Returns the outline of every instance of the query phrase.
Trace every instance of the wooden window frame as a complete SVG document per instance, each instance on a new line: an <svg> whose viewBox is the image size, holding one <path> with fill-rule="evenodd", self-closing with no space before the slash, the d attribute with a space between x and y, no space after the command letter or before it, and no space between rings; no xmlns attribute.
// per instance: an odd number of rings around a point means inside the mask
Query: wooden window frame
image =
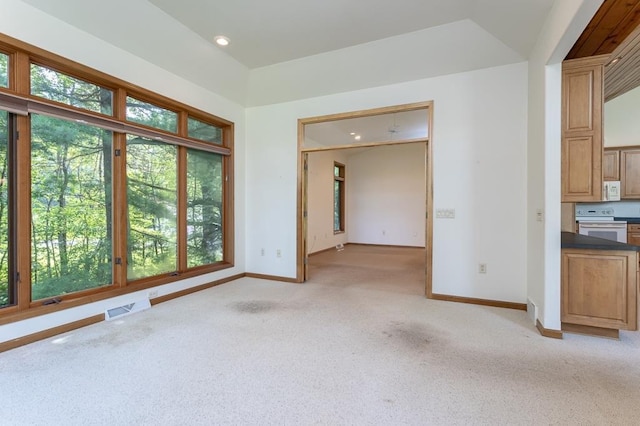
<svg viewBox="0 0 640 426"><path fill-rule="evenodd" d="M0 51L9 55L9 88L0 87L0 109L8 111L15 121L16 133L20 135L16 145L16 187L15 212L17 225L15 232L16 245L15 268L21 277L16 286L15 304L0 309L0 325L57 311L229 268L234 266L234 213L233 198L234 154L234 123L36 47L0 33ZM31 244L29 219L31 214L30 125L30 113L46 115L99 127L113 132L113 150L120 150L122 155L113 157L113 212L112 216L113 238L113 259L124 259L122 264L113 263L112 285L58 296L55 303L43 304L43 300L31 301ZM186 232L178 231L178 264L175 272L127 282L126 272L126 134L133 134L177 146L178 192L178 230L186 227L186 158L187 148L215 153L222 156L223 258L222 262L186 268ZM30 63L36 64L113 91L113 114L109 116L31 95L30 90ZM177 133L172 133L126 120L126 99L127 95L178 113ZM222 144L216 144L188 137L186 117L192 117L222 129Z"/></svg>

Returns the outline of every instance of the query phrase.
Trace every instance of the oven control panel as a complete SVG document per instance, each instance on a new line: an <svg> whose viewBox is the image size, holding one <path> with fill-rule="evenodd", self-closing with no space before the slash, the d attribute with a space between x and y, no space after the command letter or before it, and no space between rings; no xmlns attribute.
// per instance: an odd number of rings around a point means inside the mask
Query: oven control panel
<svg viewBox="0 0 640 426"><path fill-rule="evenodd" d="M596 217L614 217L614 210L611 208L599 208L597 209L576 209L576 216L589 217L591 216Z"/></svg>

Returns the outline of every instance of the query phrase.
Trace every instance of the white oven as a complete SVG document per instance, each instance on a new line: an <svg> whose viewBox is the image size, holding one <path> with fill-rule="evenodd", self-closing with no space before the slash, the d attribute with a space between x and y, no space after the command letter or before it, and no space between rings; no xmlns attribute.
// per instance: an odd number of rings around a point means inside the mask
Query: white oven
<svg viewBox="0 0 640 426"><path fill-rule="evenodd" d="M613 209L602 209L576 210L576 219L578 222L578 230L579 234L626 243L627 241L627 225L626 221L615 221Z"/></svg>
<svg viewBox="0 0 640 426"><path fill-rule="evenodd" d="M579 221L579 234L611 240L626 243L627 241L627 223L624 221L612 221Z"/></svg>

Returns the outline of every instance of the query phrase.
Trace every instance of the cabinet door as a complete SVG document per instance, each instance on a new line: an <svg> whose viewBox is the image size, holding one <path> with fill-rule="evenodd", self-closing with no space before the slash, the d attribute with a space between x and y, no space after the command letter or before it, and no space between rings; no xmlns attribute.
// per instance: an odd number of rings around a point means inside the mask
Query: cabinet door
<svg viewBox="0 0 640 426"><path fill-rule="evenodd" d="M627 243L633 245L640 246L640 225L638 224L629 224L627 228Z"/></svg>
<svg viewBox="0 0 640 426"><path fill-rule="evenodd" d="M637 301L636 276L638 268L638 252L629 251L571 250L565 248L562 252L562 288L561 321L566 323L605 328L637 330Z"/></svg>
<svg viewBox="0 0 640 426"><path fill-rule="evenodd" d="M619 166L620 160L620 150L616 149L605 149L603 159L603 181L616 181L620 180L620 170Z"/></svg>
<svg viewBox="0 0 640 426"><path fill-rule="evenodd" d="M630 199L640 199L640 149L622 149L620 156L621 170L620 168L621 178L621 198Z"/></svg>
<svg viewBox="0 0 640 426"><path fill-rule="evenodd" d="M603 114L603 69L606 56L597 56L586 58L576 59L563 62L562 80L562 202L579 202L602 201L602 184L603 180L602 171L603 145L602 127Z"/></svg>

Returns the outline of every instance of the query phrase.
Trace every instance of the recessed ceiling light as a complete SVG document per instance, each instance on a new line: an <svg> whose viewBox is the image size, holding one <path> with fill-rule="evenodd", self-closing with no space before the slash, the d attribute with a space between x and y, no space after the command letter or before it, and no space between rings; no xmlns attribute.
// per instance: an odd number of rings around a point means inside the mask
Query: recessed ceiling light
<svg viewBox="0 0 640 426"><path fill-rule="evenodd" d="M214 40L219 46L227 46L231 43L230 42L229 38L220 35L215 37Z"/></svg>
<svg viewBox="0 0 640 426"><path fill-rule="evenodd" d="M353 138L356 140L360 140L361 138L361 136L359 135L357 135Z"/></svg>
<svg viewBox="0 0 640 426"><path fill-rule="evenodd" d="M357 134L354 132L350 132L350 136L351 135L353 136Z"/></svg>
<svg viewBox="0 0 640 426"><path fill-rule="evenodd" d="M619 56L613 59L604 66L607 67L611 65L614 65L620 61L623 58Z"/></svg>

